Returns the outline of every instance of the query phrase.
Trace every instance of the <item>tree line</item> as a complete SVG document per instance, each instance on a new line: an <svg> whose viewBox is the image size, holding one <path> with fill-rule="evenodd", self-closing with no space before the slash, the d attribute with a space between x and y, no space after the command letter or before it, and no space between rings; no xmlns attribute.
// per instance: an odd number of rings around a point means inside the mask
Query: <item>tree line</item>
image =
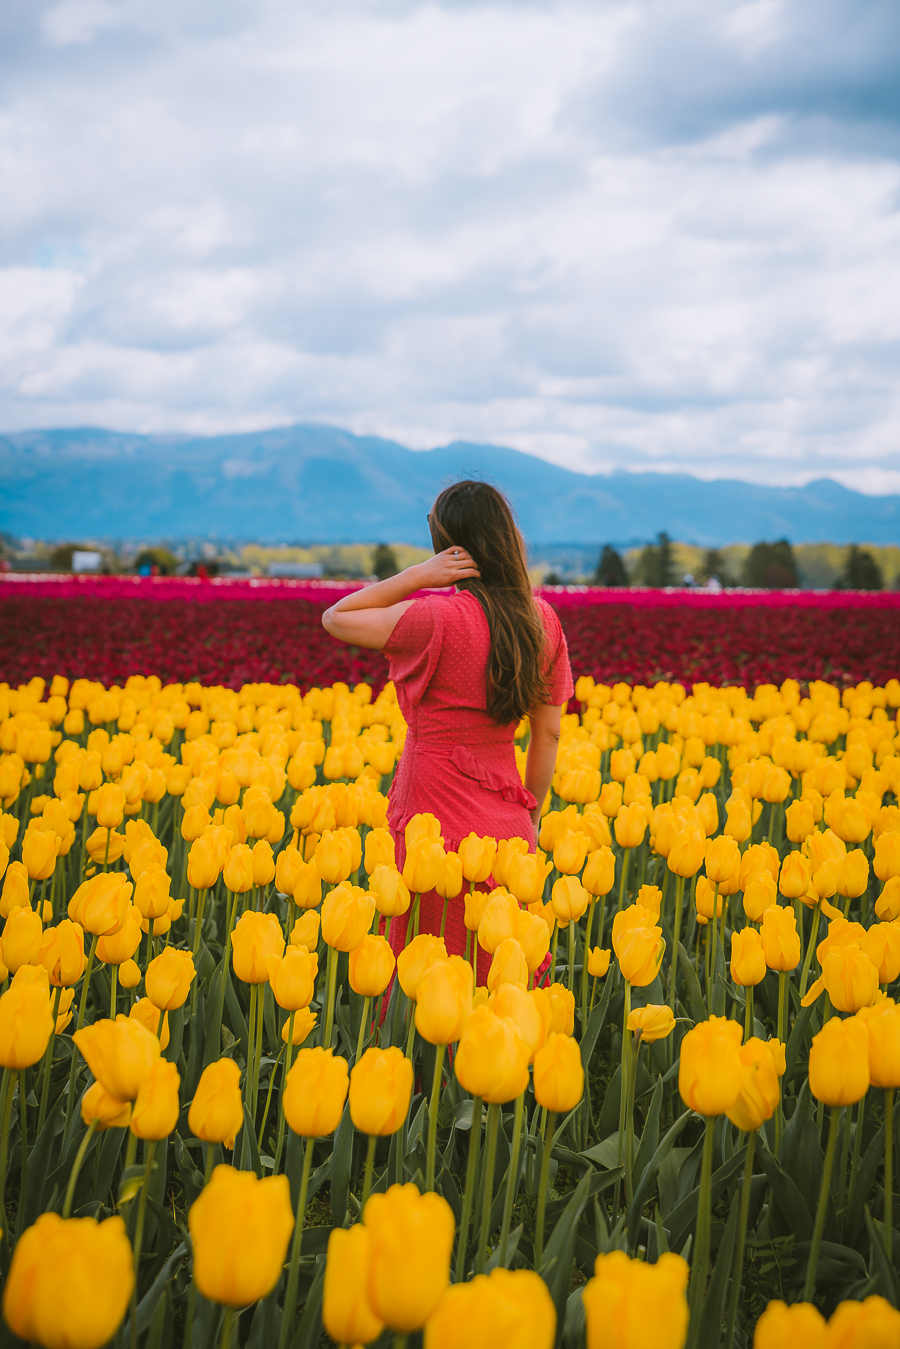
<svg viewBox="0 0 900 1349"><path fill-rule="evenodd" d="M706 549L697 572L688 583L703 585L717 582L724 588L738 586L766 589L783 589L800 588L800 578L794 551L787 538L771 542L759 542L753 546L744 561L739 575L731 574L726 558L719 549ZM632 584L661 588L685 584L685 577L677 573L672 540L662 531L655 542L643 547L630 577L621 554L612 545L605 545L600 554L593 580L595 584L605 586L626 586ZM836 589L879 591L884 588L884 577L881 566L869 551L854 544L848 548L843 569L835 585Z"/></svg>

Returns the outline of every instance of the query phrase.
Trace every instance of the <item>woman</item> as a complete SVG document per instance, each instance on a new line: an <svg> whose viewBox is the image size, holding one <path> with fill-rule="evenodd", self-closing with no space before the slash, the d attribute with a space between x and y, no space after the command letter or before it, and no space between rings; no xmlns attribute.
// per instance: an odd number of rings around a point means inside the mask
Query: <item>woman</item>
<svg viewBox="0 0 900 1349"><path fill-rule="evenodd" d="M395 842L398 867L405 863L405 826L414 815L428 811L439 819L446 848L455 850L469 833L498 838L522 837L533 852L542 808L553 775L563 705L574 692L565 639L553 609L534 598L527 571L525 548L506 499L494 487L479 481L462 481L442 491L428 516L435 557L340 600L323 614L323 627L338 640L385 652L409 732L390 792L389 822ZM444 931L448 952L462 954L465 948L464 901L462 896L450 902ZM439 933L445 904L434 890L420 899L419 931ZM524 787L517 769L514 751L514 729L526 713L531 725ZM390 939L395 952L404 948L409 914L392 921ZM452 592L405 598L419 590L452 587Z"/></svg>

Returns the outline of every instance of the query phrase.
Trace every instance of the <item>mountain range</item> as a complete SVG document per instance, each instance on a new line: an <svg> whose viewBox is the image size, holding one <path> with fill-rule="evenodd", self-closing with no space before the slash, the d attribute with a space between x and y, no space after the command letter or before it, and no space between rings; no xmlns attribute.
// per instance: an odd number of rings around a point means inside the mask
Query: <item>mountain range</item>
<svg viewBox="0 0 900 1349"><path fill-rule="evenodd" d="M459 477L483 477L503 488L512 500L524 533L532 542L637 543L665 530L671 537L706 547L787 537L793 542L890 543L900 541L900 496L867 497L824 478L802 487L766 487L733 480L704 481L685 474L615 471L609 474L583 475L509 448L460 442L416 452L393 441L350 433L327 425L303 424L247 434L198 437L180 435L150 436L87 428L25 431L0 435L0 528L14 535L49 540L93 540L210 538L306 544L380 540L427 544L426 514L438 490Z"/></svg>

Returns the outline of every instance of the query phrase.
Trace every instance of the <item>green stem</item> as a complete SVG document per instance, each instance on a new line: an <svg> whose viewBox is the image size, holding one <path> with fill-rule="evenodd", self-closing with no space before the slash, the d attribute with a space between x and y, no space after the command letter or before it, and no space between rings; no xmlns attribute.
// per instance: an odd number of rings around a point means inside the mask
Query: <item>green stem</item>
<svg viewBox="0 0 900 1349"><path fill-rule="evenodd" d="M515 1101L511 1158L508 1172L500 1239L499 1267L506 1268L508 1241L513 1207L518 1186L518 1166L521 1143L524 1112L524 1092Z"/></svg>
<svg viewBox="0 0 900 1349"><path fill-rule="evenodd" d="M806 995L808 978L810 970L812 955L815 948L821 913L821 900L814 907L811 930L802 968L800 986L800 1000Z"/></svg>
<svg viewBox="0 0 900 1349"><path fill-rule="evenodd" d="M598 946L602 949L605 930L605 923L607 900L607 895L601 896L598 936Z"/></svg>
<svg viewBox="0 0 900 1349"><path fill-rule="evenodd" d="M866 1097L862 1096L857 1106L857 1116L853 1152L847 1197L847 1209L851 1205L855 1183L858 1172L865 1114L865 1107Z"/></svg>
<svg viewBox="0 0 900 1349"><path fill-rule="evenodd" d="M596 902L596 898L591 898L587 912L587 918L583 943L583 950L580 997L582 1012L582 1035L584 1034L587 1026L588 1010L587 991L588 985L588 966L593 915Z"/></svg>
<svg viewBox="0 0 900 1349"><path fill-rule="evenodd" d="M226 1307L225 1309L219 1345L219 1349L229 1349L235 1317L235 1309L231 1307Z"/></svg>
<svg viewBox="0 0 900 1349"><path fill-rule="evenodd" d="M295 1013L291 1012L289 1017L288 1034L282 1077L280 1102L283 1101L287 1075L290 1070L292 1054ZM278 1174L285 1134L285 1117L283 1108L279 1109L279 1122L277 1143L273 1169L273 1174Z"/></svg>
<svg viewBox="0 0 900 1349"><path fill-rule="evenodd" d="M685 877L678 875L676 885L675 916L672 930L673 948L671 955L669 999L669 1006L674 1014L676 977L679 954L680 933L683 907Z"/></svg>
<svg viewBox="0 0 900 1349"><path fill-rule="evenodd" d="M367 1143L367 1148L364 1171L361 1205L361 1209L364 1209L371 1190L373 1174L375 1153L377 1139L377 1135L369 1135Z"/></svg>
<svg viewBox="0 0 900 1349"><path fill-rule="evenodd" d="M327 949L327 966L326 981L327 987L326 1018L322 1036L322 1046L327 1049L331 1047L334 1015L334 1008L336 989L337 961L334 949L330 945Z"/></svg>
<svg viewBox="0 0 900 1349"><path fill-rule="evenodd" d="M262 1148L266 1124L272 1098L274 1084L277 1073L278 1065L286 1049L286 1045L282 1045L277 1057L275 1063L272 1067L262 1121L258 1137L258 1149Z"/></svg>
<svg viewBox="0 0 900 1349"><path fill-rule="evenodd" d="M558 945L559 927L555 922L552 936L551 945L551 961L549 973L549 981L552 985L554 981L556 961Z"/></svg>
<svg viewBox="0 0 900 1349"><path fill-rule="evenodd" d="M838 1121L841 1107L831 1106L829 1128L820 1192L809 1253L803 1296L804 1301L811 1302L815 1289L818 1257L823 1233L836 1146Z"/></svg>
<svg viewBox="0 0 900 1349"><path fill-rule="evenodd" d="M731 1291L729 1301L724 1344L724 1349L732 1349L738 1303L741 1290L741 1281L752 1181L756 1134L755 1130L747 1133L747 1151L739 1207L737 1239L734 1256Z"/></svg>
<svg viewBox="0 0 900 1349"><path fill-rule="evenodd" d="M892 1204L893 1170L892 1166L893 1148L893 1114L894 1090L888 1087L885 1091L885 1136L884 1159L884 1198L883 1215L886 1251L890 1264L892 1247Z"/></svg>
<svg viewBox="0 0 900 1349"><path fill-rule="evenodd" d="M429 1107L429 1121L427 1142L425 1190L430 1191L435 1189L435 1163L436 1141L443 1062L445 1050L445 1044L435 1045L435 1060L432 1087L431 1099Z"/></svg>
<svg viewBox="0 0 900 1349"><path fill-rule="evenodd" d="M256 1017L258 993L258 986L251 982L249 998L248 1034L247 1051L247 1064L245 1080L245 1097L248 1110L252 1120L254 1115L253 1104L253 1061L255 1050Z"/></svg>
<svg viewBox="0 0 900 1349"><path fill-rule="evenodd" d="M299 1271L299 1264L310 1170L315 1141L314 1137L307 1137L295 1226L292 1244L288 1279L278 1344L278 1349L286 1349L295 1322Z"/></svg>
<svg viewBox="0 0 900 1349"><path fill-rule="evenodd" d="M361 1012L359 1030L354 1063L358 1063L361 1057L366 1034L371 998L367 996L364 997L363 1006Z"/></svg>
<svg viewBox="0 0 900 1349"><path fill-rule="evenodd" d="M445 929L446 920L449 903L449 897L445 897L444 900L441 925L440 930L440 938L443 938Z"/></svg>
<svg viewBox="0 0 900 1349"><path fill-rule="evenodd" d="M616 1167L623 1167L625 1148L625 1126L628 1098L629 1065L632 1033L627 1029L627 1023L631 1010L631 986L626 980L625 984L620 1073L620 1093ZM614 1215L618 1213L621 1178L616 1181L613 1211Z"/></svg>
<svg viewBox="0 0 900 1349"><path fill-rule="evenodd" d="M52 1063L55 1044L56 1027L62 991L62 985L55 988L52 1012L53 1025L47 1049L45 1053L42 1070L42 1090L36 1138L40 1135L46 1116L49 1097L49 1091Z"/></svg>
<svg viewBox="0 0 900 1349"><path fill-rule="evenodd" d="M462 1282L465 1270L469 1231L473 1200L473 1192L480 1148L482 1112L482 1097L475 1096L473 1100L466 1177L461 1219L459 1228L456 1265L455 1270L455 1282Z"/></svg>
<svg viewBox="0 0 900 1349"><path fill-rule="evenodd" d="M482 1183L482 1207L480 1237L475 1262L475 1274L483 1274L490 1233L490 1219L493 1196L493 1183L501 1106L495 1103L489 1103L488 1111Z"/></svg>
<svg viewBox="0 0 900 1349"><path fill-rule="evenodd" d="M753 1035L754 1020L753 1006L754 996L754 989L752 985L745 987L745 1013L744 1036L745 1043Z"/></svg>
<svg viewBox="0 0 900 1349"><path fill-rule="evenodd" d="M71 1216L71 1211L77 1179L92 1136L97 1124L97 1120L92 1120L86 1131L75 1158L68 1182L62 1213L62 1217L66 1219Z"/></svg>
<svg viewBox="0 0 900 1349"><path fill-rule="evenodd" d="M131 1302L131 1349L137 1349L137 1303L141 1252L149 1186L152 1170L152 1162L155 1145L155 1140L146 1140L144 1145L145 1149L145 1164L138 1209L134 1245L134 1283Z"/></svg>
<svg viewBox="0 0 900 1349"><path fill-rule="evenodd" d="M85 973L76 1026L76 1031L82 1028L90 980L99 939L99 935L94 933L89 953ZM78 1053L73 1043L72 1049L70 1073L67 1093L66 1114L63 1137L65 1140L71 1121L75 1095L75 1085L78 1066Z"/></svg>
<svg viewBox="0 0 900 1349"><path fill-rule="evenodd" d="M259 1086L263 1041L263 1027L267 984L258 984L256 1040L254 1063L254 1077L253 1098L251 1110L251 1116L255 1124L255 1115L258 1102Z"/></svg>
<svg viewBox="0 0 900 1349"><path fill-rule="evenodd" d="M709 1266L711 1213L711 1186L715 1117L706 1117L699 1192L696 1234L696 1254L691 1263L690 1292L690 1319L689 1346L696 1346L700 1325L700 1313L705 1293Z"/></svg>
<svg viewBox="0 0 900 1349"><path fill-rule="evenodd" d="M620 882L618 896L617 911L621 911L623 907L623 900L625 896L631 857L631 848L625 848L620 875Z"/></svg>
<svg viewBox="0 0 900 1349"><path fill-rule="evenodd" d="M0 1136L0 1215L5 1215L5 1193L7 1176L10 1116L18 1073L17 1070L8 1070L4 1069L3 1078L4 1093L2 1111L2 1136ZM3 1225L4 1230L3 1237L4 1244L8 1242L7 1224L4 1220Z"/></svg>
<svg viewBox="0 0 900 1349"><path fill-rule="evenodd" d="M539 1274L543 1250L543 1239L546 1205L549 1183L549 1168L556 1123L556 1112L550 1110L548 1114L546 1135L543 1142L543 1151L538 1191L534 1253L534 1268Z"/></svg>
<svg viewBox="0 0 900 1349"><path fill-rule="evenodd" d="M569 990L575 998L574 977L575 932L575 925L574 920L570 920L568 927L568 973L569 977L568 984Z"/></svg>
<svg viewBox="0 0 900 1349"><path fill-rule="evenodd" d="M636 1082L641 1045L640 1032L633 1041L633 1049L630 1057L626 1122L625 1155L625 1186L626 1202L630 1202L633 1195L634 1133L634 1109Z"/></svg>
<svg viewBox="0 0 900 1349"><path fill-rule="evenodd" d="M201 941L202 927L206 897L208 890L205 888L198 891L197 914L195 922L192 953L194 966L197 967L198 961L198 954Z"/></svg>

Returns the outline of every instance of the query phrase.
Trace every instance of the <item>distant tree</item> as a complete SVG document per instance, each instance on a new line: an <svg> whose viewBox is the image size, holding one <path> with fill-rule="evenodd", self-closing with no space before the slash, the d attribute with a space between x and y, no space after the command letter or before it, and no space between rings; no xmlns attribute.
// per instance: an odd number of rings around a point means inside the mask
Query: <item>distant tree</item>
<svg viewBox="0 0 900 1349"><path fill-rule="evenodd" d="M372 563L372 572L380 581L396 574L400 570L397 557L394 549L388 545L381 543L374 548Z"/></svg>
<svg viewBox="0 0 900 1349"><path fill-rule="evenodd" d="M661 588L674 585L674 562L671 541L666 532L659 532L656 544L646 546L642 551L636 567L636 578L640 584L656 588Z"/></svg>
<svg viewBox="0 0 900 1349"><path fill-rule="evenodd" d="M160 575L172 575L178 565L178 559L170 550L164 547L152 547L143 549L136 557L134 561L134 569L139 572L142 567L156 567Z"/></svg>
<svg viewBox="0 0 900 1349"><path fill-rule="evenodd" d="M880 591L884 586L884 577L881 567L869 551L860 548L854 544L849 548L843 571L838 583L838 588L855 590Z"/></svg>
<svg viewBox="0 0 900 1349"><path fill-rule="evenodd" d="M723 586L732 585L728 572L727 562L719 549L709 549L704 552L703 559L698 570L698 579L705 585L712 577L716 577Z"/></svg>
<svg viewBox="0 0 900 1349"><path fill-rule="evenodd" d="M593 579L596 585L607 586L628 586L628 578L624 563L618 551L610 545L605 545L602 550Z"/></svg>
<svg viewBox="0 0 900 1349"><path fill-rule="evenodd" d="M745 561L743 579L745 585L752 588L773 589L797 588L799 584L798 572L792 547L786 538L771 543L763 542L754 545Z"/></svg>
<svg viewBox="0 0 900 1349"><path fill-rule="evenodd" d="M551 571L543 577L543 584L549 586L558 586L563 584L562 579L556 571Z"/></svg>

